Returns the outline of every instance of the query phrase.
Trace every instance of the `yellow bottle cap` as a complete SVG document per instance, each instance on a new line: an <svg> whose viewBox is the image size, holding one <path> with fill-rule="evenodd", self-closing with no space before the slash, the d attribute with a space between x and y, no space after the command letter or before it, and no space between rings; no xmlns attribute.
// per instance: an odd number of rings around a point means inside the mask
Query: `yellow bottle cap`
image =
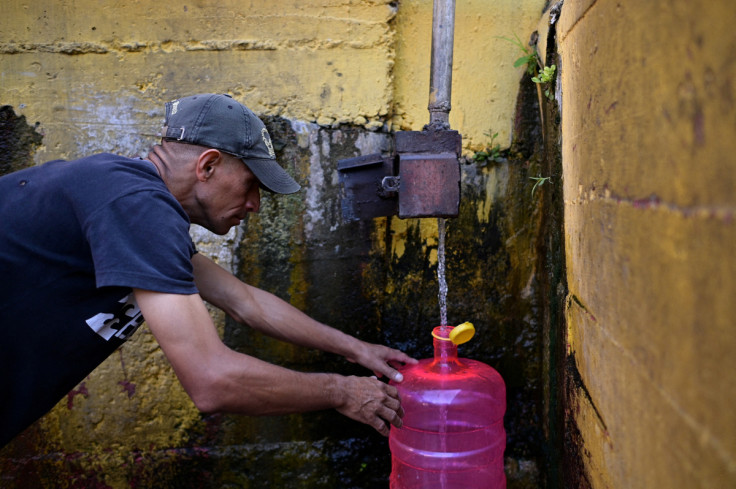
<svg viewBox="0 0 736 489"><path fill-rule="evenodd" d="M455 327L450 333L449 338L455 345L459 345L467 342L473 337L475 333L475 329L472 323L468 322L465 322Z"/></svg>

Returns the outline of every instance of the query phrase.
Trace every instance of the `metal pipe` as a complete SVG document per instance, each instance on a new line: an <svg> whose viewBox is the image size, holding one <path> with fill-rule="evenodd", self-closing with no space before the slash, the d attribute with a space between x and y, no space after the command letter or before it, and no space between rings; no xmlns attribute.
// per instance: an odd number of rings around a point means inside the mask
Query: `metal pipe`
<svg viewBox="0 0 736 489"><path fill-rule="evenodd" d="M430 90L429 98L430 126L437 129L449 129L449 113L451 109L451 94L453 55L454 34L455 0L434 0L433 9L433 21L431 59Z"/></svg>

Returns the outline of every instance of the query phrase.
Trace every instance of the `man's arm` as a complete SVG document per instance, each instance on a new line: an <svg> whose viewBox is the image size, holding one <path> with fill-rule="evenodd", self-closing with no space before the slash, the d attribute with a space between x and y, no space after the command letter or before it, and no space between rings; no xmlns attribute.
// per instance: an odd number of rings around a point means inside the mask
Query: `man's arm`
<svg viewBox="0 0 736 489"><path fill-rule="evenodd" d="M134 289L136 299L148 325L174 369L181 383L198 408L205 412L233 412L252 415L269 415L302 412L332 408L353 419L371 425L386 437L389 431L386 422L400 426L403 414L396 389L373 378L347 377L333 374L301 373L286 369L231 350L222 343L206 308L199 295L168 294Z"/></svg>
<svg viewBox="0 0 736 489"><path fill-rule="evenodd" d="M234 319L275 338L305 347L318 349L342 355L352 362L356 362L372 371L378 376L385 375L394 380L401 381L402 377L391 363L416 363L416 360L401 352L384 346L364 342L314 320L291 305L270 293L244 283L205 256L197 253L192 259L196 284L203 298L227 313Z"/></svg>

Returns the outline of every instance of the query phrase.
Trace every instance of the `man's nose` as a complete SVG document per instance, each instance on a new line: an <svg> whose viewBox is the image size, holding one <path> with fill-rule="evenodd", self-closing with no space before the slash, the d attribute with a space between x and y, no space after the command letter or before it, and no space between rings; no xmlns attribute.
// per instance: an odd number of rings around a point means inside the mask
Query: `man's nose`
<svg viewBox="0 0 736 489"><path fill-rule="evenodd" d="M246 199L245 208L246 212L251 213L249 212L255 213L259 212L260 206L260 190L258 186L255 186L249 193Z"/></svg>

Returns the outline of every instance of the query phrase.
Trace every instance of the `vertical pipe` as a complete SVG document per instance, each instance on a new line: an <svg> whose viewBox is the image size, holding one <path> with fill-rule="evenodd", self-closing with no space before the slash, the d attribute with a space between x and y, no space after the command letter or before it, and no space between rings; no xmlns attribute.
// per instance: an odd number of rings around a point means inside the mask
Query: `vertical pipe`
<svg viewBox="0 0 736 489"><path fill-rule="evenodd" d="M449 114L451 107L451 92L454 34L455 0L434 0L433 9L433 21L431 59L430 90L429 98L430 126L439 129L449 129Z"/></svg>

